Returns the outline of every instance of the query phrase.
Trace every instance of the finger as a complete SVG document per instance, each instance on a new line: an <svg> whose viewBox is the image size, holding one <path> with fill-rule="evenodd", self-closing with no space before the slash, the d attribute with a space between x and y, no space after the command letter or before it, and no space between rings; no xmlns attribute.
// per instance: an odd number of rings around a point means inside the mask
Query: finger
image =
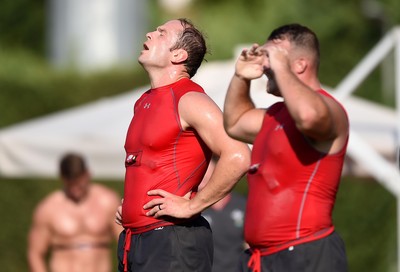
<svg viewBox="0 0 400 272"><path fill-rule="evenodd" d="M157 198L155 199L154 199L146 203L143 207L143 209L151 209L157 206L157 205L161 205L162 203L162 198Z"/></svg>
<svg viewBox="0 0 400 272"><path fill-rule="evenodd" d="M151 208L146 214L148 216L152 216L157 217L162 216L162 211L163 211L160 204L158 205L157 205Z"/></svg>
<svg viewBox="0 0 400 272"><path fill-rule="evenodd" d="M258 47L256 51L256 54L259 55L267 55L268 52L267 51L264 47Z"/></svg>
<svg viewBox="0 0 400 272"><path fill-rule="evenodd" d="M157 195L163 197L165 197L171 195L171 194L161 189L154 189L156 190L151 190L146 193L150 196L154 196Z"/></svg>
<svg viewBox="0 0 400 272"><path fill-rule="evenodd" d="M252 45L250 51L250 53L254 54L259 46L259 45L255 43L255 44Z"/></svg>
<svg viewBox="0 0 400 272"><path fill-rule="evenodd" d="M253 47L252 55L253 53L253 55L259 57L257 56L262 56L266 55L267 51L265 47L266 46L260 46L257 44L256 43Z"/></svg>
<svg viewBox="0 0 400 272"><path fill-rule="evenodd" d="M115 222L120 225L122 225L122 219L121 214L117 211L115 215Z"/></svg>

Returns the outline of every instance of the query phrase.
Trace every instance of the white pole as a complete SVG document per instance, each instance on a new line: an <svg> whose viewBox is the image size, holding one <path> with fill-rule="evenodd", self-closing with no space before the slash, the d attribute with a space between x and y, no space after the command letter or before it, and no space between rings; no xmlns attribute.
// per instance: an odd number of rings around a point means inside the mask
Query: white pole
<svg viewBox="0 0 400 272"><path fill-rule="evenodd" d="M395 42L394 59L395 57L395 86L396 112L398 117L397 120L397 134L398 138L397 144L397 148L399 148L400 138L400 27L398 27L393 30L393 34ZM400 194L396 194L397 200L397 271L400 272ZM397 167L399 167L399 155L397 152Z"/></svg>
<svg viewBox="0 0 400 272"><path fill-rule="evenodd" d="M392 32L389 32L359 63L335 88L335 97L341 100L351 94L362 82L378 64L382 62L389 52L393 49L394 43Z"/></svg>
<svg viewBox="0 0 400 272"><path fill-rule="evenodd" d="M396 195L397 205L397 272L400 272L400 196L398 195Z"/></svg>

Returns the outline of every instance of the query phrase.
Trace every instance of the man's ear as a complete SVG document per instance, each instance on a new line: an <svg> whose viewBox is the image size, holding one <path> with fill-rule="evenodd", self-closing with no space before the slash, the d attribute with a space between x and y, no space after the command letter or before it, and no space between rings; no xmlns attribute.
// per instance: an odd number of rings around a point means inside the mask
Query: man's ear
<svg viewBox="0 0 400 272"><path fill-rule="evenodd" d="M296 74L300 74L304 73L307 68L308 64L306 59L302 58L300 58L296 60L294 64L294 70Z"/></svg>
<svg viewBox="0 0 400 272"><path fill-rule="evenodd" d="M188 54L186 50L182 49L176 49L172 51L172 63L181 63L187 60L188 56Z"/></svg>

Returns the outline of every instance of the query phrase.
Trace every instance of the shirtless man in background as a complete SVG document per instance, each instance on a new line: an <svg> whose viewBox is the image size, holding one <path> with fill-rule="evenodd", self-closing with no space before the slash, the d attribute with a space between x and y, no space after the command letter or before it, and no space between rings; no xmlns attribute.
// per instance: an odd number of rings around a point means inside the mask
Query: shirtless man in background
<svg viewBox="0 0 400 272"><path fill-rule="evenodd" d="M122 228L114 222L115 211L119 204L120 197L113 191L103 186L89 183L91 178L84 160L79 154L68 153L62 158L60 164L60 175L64 186L63 190L56 191L52 193L39 203L34 212L32 225L30 230L28 242L28 261L31 272L51 271L56 272L78 272L85 271L108 272L112 271L111 245L113 241L117 239ZM49 264L46 263L48 253L50 253Z"/></svg>

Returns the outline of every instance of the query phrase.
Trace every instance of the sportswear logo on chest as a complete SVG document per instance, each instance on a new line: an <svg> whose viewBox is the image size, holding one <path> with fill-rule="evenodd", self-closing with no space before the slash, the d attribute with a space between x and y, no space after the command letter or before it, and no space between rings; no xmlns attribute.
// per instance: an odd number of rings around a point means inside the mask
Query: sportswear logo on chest
<svg viewBox="0 0 400 272"><path fill-rule="evenodd" d="M280 130L284 128L284 124L279 124L275 127L275 131L276 131Z"/></svg>
<svg viewBox="0 0 400 272"><path fill-rule="evenodd" d="M149 109L151 104L152 103L144 103L146 104L142 107L145 109Z"/></svg>

